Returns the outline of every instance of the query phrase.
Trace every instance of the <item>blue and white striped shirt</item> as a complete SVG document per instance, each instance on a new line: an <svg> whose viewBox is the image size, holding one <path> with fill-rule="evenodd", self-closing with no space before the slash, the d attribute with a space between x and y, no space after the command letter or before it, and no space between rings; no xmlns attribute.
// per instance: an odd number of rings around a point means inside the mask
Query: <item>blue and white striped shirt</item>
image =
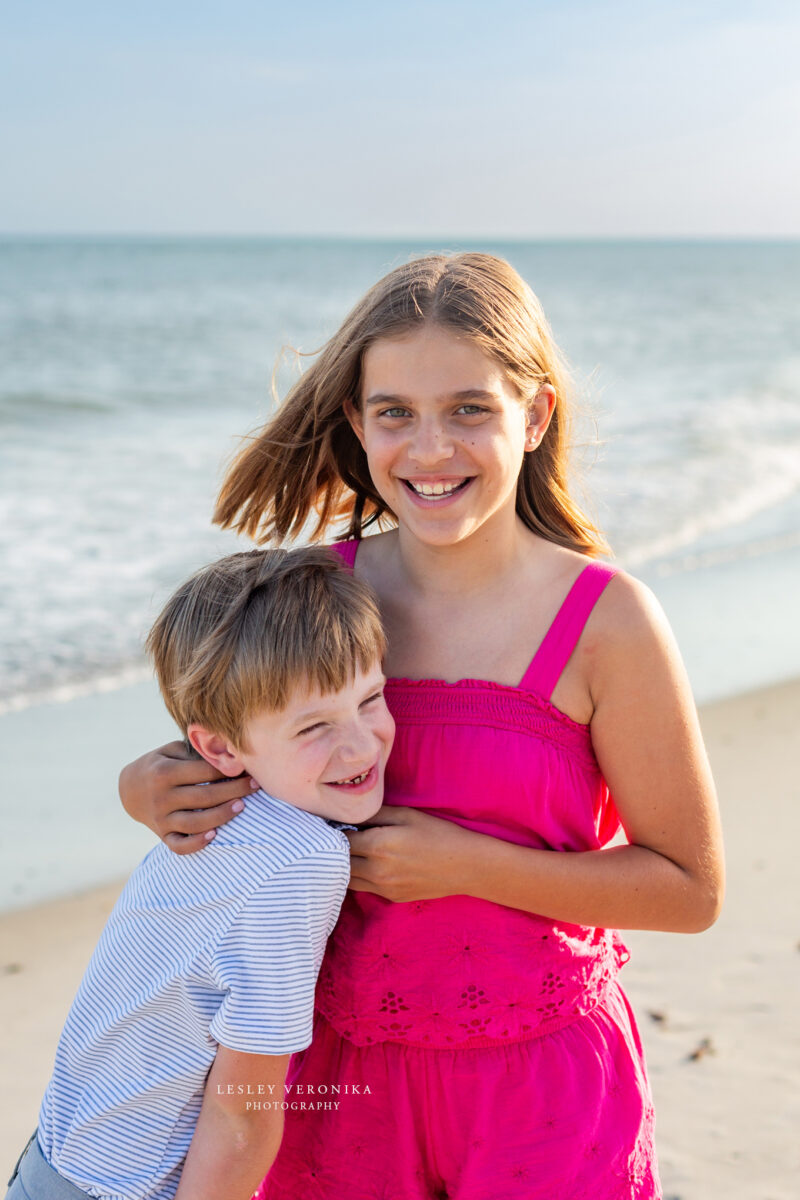
<svg viewBox="0 0 800 1200"><path fill-rule="evenodd" d="M258 790L236 820L219 828L213 841L199 853L180 857L159 843L133 872L110 916L83 979L61 1035L54 1071L40 1109L38 1139L46 1159L58 1172L89 1195L107 1200L167 1200L174 1196L200 1110L205 1082L219 1044L253 1054L280 1055L304 1049L311 1041L315 985L326 942L338 916L349 879L349 845L340 828Z"/></svg>

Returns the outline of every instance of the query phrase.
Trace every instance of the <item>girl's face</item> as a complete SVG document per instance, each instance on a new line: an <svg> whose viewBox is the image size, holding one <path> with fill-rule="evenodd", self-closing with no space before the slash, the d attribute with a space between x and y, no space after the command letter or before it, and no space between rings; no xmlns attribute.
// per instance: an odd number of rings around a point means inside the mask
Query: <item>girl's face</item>
<svg viewBox="0 0 800 1200"><path fill-rule="evenodd" d="M378 492L404 528L428 544L447 545L462 541L481 529L499 528L498 522L514 519L517 482L525 453L533 449L546 429L554 404L554 390L545 384L527 406L499 364L467 337L431 324L403 337L379 339L365 351L362 368L363 383L360 409L350 408L346 413L367 455L371 476Z"/></svg>

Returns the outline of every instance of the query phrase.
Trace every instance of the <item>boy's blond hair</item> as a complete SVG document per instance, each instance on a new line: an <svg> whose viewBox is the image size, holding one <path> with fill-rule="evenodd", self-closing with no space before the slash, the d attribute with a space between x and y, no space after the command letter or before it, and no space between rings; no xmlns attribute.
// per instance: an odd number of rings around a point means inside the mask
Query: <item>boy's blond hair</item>
<svg viewBox="0 0 800 1200"><path fill-rule="evenodd" d="M152 627L146 642L167 709L184 733L194 722L228 739L236 749L244 749L243 728L248 719L260 711L284 709L295 686L317 687L324 693L336 692L350 682L358 668L366 672L384 656L385 642L377 602L370 588L352 574L335 552L318 546L289 550L257 550L231 555L198 571L177 589Z"/></svg>

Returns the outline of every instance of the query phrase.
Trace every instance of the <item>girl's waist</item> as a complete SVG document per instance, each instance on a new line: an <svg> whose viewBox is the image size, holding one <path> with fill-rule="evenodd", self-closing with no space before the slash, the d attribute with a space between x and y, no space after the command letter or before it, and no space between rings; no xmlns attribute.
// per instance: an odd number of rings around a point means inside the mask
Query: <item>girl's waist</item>
<svg viewBox="0 0 800 1200"><path fill-rule="evenodd" d="M350 895L330 939L317 985L317 1007L339 1033L358 1044L393 1040L428 1046L483 1045L532 1037L569 1023L595 1006L630 955L616 931L555 923L544 918L464 896L396 905L369 894Z"/></svg>

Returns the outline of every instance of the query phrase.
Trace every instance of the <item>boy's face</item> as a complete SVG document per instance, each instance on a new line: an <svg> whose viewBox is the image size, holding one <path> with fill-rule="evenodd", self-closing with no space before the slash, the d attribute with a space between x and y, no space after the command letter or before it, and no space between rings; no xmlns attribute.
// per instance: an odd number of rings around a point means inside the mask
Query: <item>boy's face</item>
<svg viewBox="0 0 800 1200"><path fill-rule="evenodd" d="M367 673L358 670L353 680L337 693L322 694L317 688L297 687L283 711L259 713L246 722L243 739L245 748L235 749L232 744L203 730L198 738L198 726L189 727L189 735L198 750L225 774L233 776L246 770L268 794L307 812L346 823L359 824L376 813L383 801L384 771L394 737L394 722L383 697L384 678L379 661Z"/></svg>

